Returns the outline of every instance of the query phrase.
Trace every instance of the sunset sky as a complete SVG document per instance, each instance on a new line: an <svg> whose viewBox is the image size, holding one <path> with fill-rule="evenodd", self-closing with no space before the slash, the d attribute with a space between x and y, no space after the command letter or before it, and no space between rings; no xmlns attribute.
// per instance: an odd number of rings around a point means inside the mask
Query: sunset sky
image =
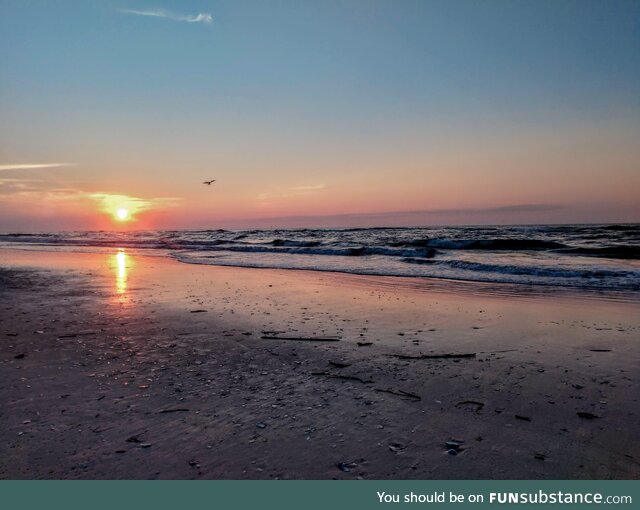
<svg viewBox="0 0 640 510"><path fill-rule="evenodd" d="M33 231L62 229L255 227L640 221L640 2L636 1L293 1L166 1L128 0L74 1L0 0L0 231ZM118 219L116 213L124 208L127 217ZM202 180L217 179L210 187Z"/></svg>

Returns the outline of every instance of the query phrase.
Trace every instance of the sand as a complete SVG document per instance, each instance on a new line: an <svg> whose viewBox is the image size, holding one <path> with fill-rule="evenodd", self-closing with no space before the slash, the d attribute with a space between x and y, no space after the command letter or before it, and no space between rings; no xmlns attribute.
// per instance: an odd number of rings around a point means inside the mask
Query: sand
<svg viewBox="0 0 640 510"><path fill-rule="evenodd" d="M169 259L128 253L78 254L0 250L0 478L216 479L530 479L636 478L640 477L640 316L638 303L613 296L526 287L295 271L247 269L182 264ZM294 338L336 338L340 341L298 340Z"/></svg>

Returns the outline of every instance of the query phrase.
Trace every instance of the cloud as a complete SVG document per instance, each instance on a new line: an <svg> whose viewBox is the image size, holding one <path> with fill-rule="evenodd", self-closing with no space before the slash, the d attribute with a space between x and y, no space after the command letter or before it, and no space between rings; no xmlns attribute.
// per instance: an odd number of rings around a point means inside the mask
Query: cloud
<svg viewBox="0 0 640 510"><path fill-rule="evenodd" d="M213 21L211 14L207 13L199 13L198 15L194 16L188 16L182 19L185 21L192 22L200 22L208 24L211 24Z"/></svg>
<svg viewBox="0 0 640 510"><path fill-rule="evenodd" d="M132 217L139 213L151 210L161 210L178 205L181 199L174 197L158 197L144 198L100 191L94 192L81 189L77 183L60 183L47 179L11 177L7 178L0 178L0 196L5 203L19 203L38 204L49 203L66 204L72 206L78 206L83 204L92 203L91 208L95 209L96 205L101 212L112 214L119 208L126 208Z"/></svg>
<svg viewBox="0 0 640 510"><path fill-rule="evenodd" d="M82 196L83 192L73 187L58 186L57 184L37 179L32 179L0 178L0 195L5 200L13 199L18 200L29 200L35 203L44 200L53 200L70 201L75 200Z"/></svg>
<svg viewBox="0 0 640 510"><path fill-rule="evenodd" d="M325 188L325 184L317 184L315 185L297 186L293 188L293 190L303 192L311 192L320 190Z"/></svg>
<svg viewBox="0 0 640 510"><path fill-rule="evenodd" d="M74 163L37 163L33 164L4 164L0 165L0 171L15 170L35 169L52 168L61 167L74 166Z"/></svg>
<svg viewBox="0 0 640 510"><path fill-rule="evenodd" d="M99 204L102 211L109 214L113 214L118 209L123 208L127 209L129 213L132 217L139 213L153 209L160 209L175 206L180 199L176 198L143 198L126 195L101 192L87 194L86 196Z"/></svg>
<svg viewBox="0 0 640 510"><path fill-rule="evenodd" d="M258 199L262 201L292 197L316 193L326 188L326 184L317 184L313 185L303 185L297 186L281 191L276 192L272 191L266 191L258 195Z"/></svg>
<svg viewBox="0 0 640 510"><path fill-rule="evenodd" d="M175 21L179 21L191 23L196 23L211 24L213 21L213 16L209 13L199 13L196 15L177 15L165 10L159 9L140 10L130 9L119 9L119 12L126 14L141 16L163 18Z"/></svg>
<svg viewBox="0 0 640 510"><path fill-rule="evenodd" d="M66 198L78 195L81 191L73 187L68 186L60 182L58 177L49 172L39 172L39 170L75 166L75 163L28 163L0 164L0 194L3 198L14 197L29 197L33 199L47 198L49 199Z"/></svg>
<svg viewBox="0 0 640 510"><path fill-rule="evenodd" d="M503 206L490 209L485 209L484 212L503 212L507 213L514 212L529 212L552 211L560 210L566 207L562 205L552 204L520 204L522 205Z"/></svg>
<svg viewBox="0 0 640 510"><path fill-rule="evenodd" d="M569 210L570 206L558 204L519 204L515 205L483 208L441 209L362 213L350 213L327 215L312 215L284 216L264 218L254 218L243 221L253 228L271 228L276 225L299 228L326 227L399 227L437 225L509 224L522 222L523 215L531 214L525 218L530 218L535 222L541 215ZM548 220L552 216L544 216Z"/></svg>

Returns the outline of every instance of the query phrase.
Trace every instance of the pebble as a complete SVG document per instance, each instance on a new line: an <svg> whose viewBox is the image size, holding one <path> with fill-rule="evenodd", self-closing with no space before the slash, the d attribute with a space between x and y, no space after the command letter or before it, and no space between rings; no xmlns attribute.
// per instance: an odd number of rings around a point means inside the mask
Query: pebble
<svg viewBox="0 0 640 510"><path fill-rule="evenodd" d="M350 467L355 467L355 465L351 463L340 462L335 465L342 471L345 472L349 472L351 471Z"/></svg>
<svg viewBox="0 0 640 510"><path fill-rule="evenodd" d="M445 447L448 449L454 449L458 450L465 443L462 441L454 440L450 440L445 442Z"/></svg>

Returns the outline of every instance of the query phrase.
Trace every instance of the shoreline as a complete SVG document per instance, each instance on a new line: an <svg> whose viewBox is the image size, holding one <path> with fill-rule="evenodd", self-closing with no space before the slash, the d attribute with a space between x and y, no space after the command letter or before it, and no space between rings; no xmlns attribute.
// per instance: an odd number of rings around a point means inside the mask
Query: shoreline
<svg viewBox="0 0 640 510"><path fill-rule="evenodd" d="M198 266L244 270L257 270L277 273L286 272L317 274L326 274L336 278L344 277L354 279L363 278L372 282L389 283L394 286L399 285L408 288L421 288L429 291L462 292L519 297L536 296L565 297L569 299L590 299L632 303L640 303L640 291L625 289L586 287L540 283L508 282L462 279L423 275L409 276L405 275L362 273L328 269L314 269L290 267L269 267L242 265L218 264L182 260L174 256L169 252L160 254L146 253L147 249L137 248L92 247L92 250L67 250L36 248L0 246L0 264L2 260L1 254L16 252L57 254L70 256L79 255L95 255L112 256L120 251L124 252L129 256L141 258L158 258L189 266Z"/></svg>
<svg viewBox="0 0 640 510"><path fill-rule="evenodd" d="M519 296L468 292L448 281L420 288L395 284L380 277L271 269L257 272L249 268L184 264L164 258L48 252L11 253L1 250L3 304L0 315L2 378L0 399L3 427L0 457L0 478L370 478L374 479L637 478L640 474L640 441L638 404L639 324L637 304L548 294ZM339 342L262 339L263 336L310 338L339 336ZM451 439L461 441L454 456L446 445Z"/></svg>

